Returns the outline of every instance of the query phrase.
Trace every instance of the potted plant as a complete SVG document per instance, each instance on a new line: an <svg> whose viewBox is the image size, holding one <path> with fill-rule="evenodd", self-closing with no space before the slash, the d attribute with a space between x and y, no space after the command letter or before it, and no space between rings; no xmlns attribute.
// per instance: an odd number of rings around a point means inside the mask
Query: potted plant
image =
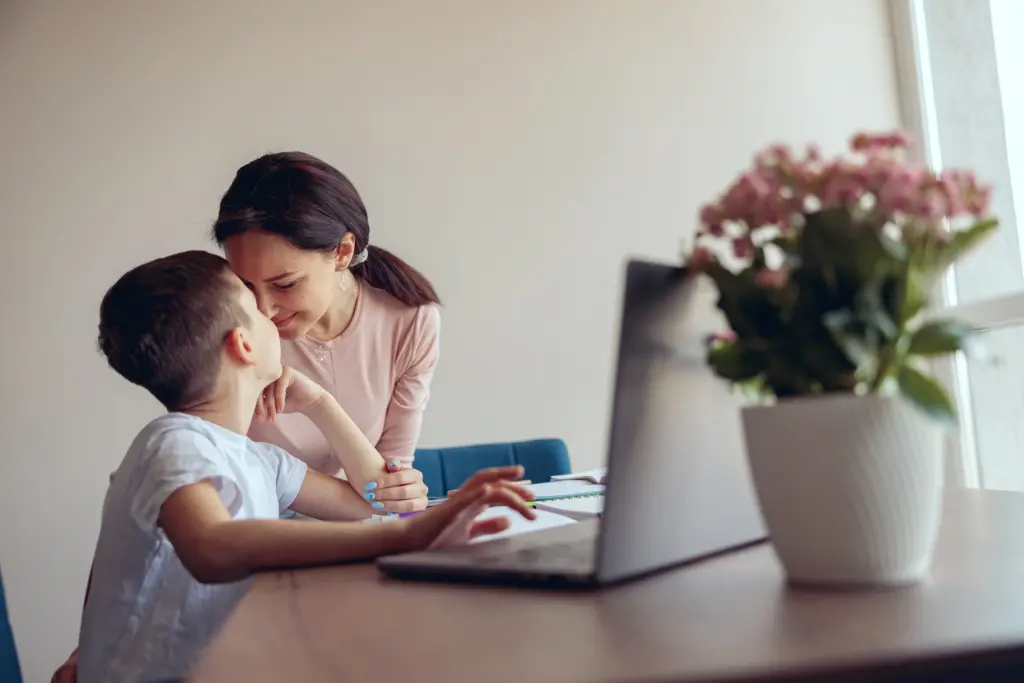
<svg viewBox="0 0 1024 683"><path fill-rule="evenodd" d="M755 401L742 410L750 466L761 509L778 557L791 583L833 586L889 586L918 582L928 571L940 520L943 430L956 423L955 407L943 385L928 372L929 359L971 348L974 329L954 320L926 317L929 298L946 269L994 230L998 222L988 216L991 191L967 171L947 170L937 174L907 159L908 137L899 133L854 135L848 154L827 160L813 146L800 156L783 146L769 147L716 201L704 207L695 247L685 259L688 268L711 277L719 296L717 304L730 328L709 343L707 361L713 371Z"/></svg>

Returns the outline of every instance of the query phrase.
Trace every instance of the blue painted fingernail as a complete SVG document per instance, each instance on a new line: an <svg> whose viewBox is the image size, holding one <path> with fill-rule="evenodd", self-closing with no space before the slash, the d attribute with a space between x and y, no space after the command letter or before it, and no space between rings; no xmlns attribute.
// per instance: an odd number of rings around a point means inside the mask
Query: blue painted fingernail
<svg viewBox="0 0 1024 683"><path fill-rule="evenodd" d="M371 492L368 492L363 494L363 498L366 500L371 501L375 499L375 493Z"/></svg>
<svg viewBox="0 0 1024 683"><path fill-rule="evenodd" d="M377 483L375 482L369 482L364 486L364 490L369 491L373 490L377 488Z"/></svg>
<svg viewBox="0 0 1024 683"><path fill-rule="evenodd" d="M389 463L391 467L398 467L400 466L400 462L396 460L393 460Z"/></svg>
<svg viewBox="0 0 1024 683"><path fill-rule="evenodd" d="M372 507L376 509L382 509L384 506L384 504L380 502L372 502Z"/></svg>

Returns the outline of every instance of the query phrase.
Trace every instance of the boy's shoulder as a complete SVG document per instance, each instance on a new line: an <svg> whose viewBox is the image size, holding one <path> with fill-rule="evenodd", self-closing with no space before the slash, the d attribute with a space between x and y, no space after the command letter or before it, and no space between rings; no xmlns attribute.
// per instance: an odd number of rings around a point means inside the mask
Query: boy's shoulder
<svg viewBox="0 0 1024 683"><path fill-rule="evenodd" d="M177 412L169 412L155 418L142 428L135 439L136 443L154 444L168 438L180 437L192 439L198 438L216 445L224 444L229 446L244 445L248 442L248 436L234 432L194 415Z"/></svg>
<svg viewBox="0 0 1024 683"><path fill-rule="evenodd" d="M201 455L219 460L231 453L249 449L250 440L244 435L238 434L193 415L172 412L161 415L147 423L134 438L122 463L122 468L135 469L139 466L147 467L152 465L153 460L168 459L175 460L192 455Z"/></svg>

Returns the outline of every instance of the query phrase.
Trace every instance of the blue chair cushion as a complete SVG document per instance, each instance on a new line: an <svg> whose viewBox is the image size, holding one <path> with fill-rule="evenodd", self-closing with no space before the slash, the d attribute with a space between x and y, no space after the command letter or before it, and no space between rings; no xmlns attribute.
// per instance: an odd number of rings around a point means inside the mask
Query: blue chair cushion
<svg viewBox="0 0 1024 683"><path fill-rule="evenodd" d="M443 497L448 491L457 488L477 471L490 467L519 464L525 468L525 478L535 483L547 482L555 475L570 473L571 468L567 447L561 439L539 439L531 441L416 449L414 467L421 471L430 497Z"/></svg>
<svg viewBox="0 0 1024 683"><path fill-rule="evenodd" d="M19 663L11 626L9 621L2 579L0 575L0 680L4 683L21 683L22 679Z"/></svg>

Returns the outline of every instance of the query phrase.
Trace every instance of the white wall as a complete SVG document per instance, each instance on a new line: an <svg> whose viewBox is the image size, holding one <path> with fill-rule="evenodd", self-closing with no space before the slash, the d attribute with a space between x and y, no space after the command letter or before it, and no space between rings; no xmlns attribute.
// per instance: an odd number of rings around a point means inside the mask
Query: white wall
<svg viewBox="0 0 1024 683"><path fill-rule="evenodd" d="M431 275L445 301L442 361L422 440L427 445L552 435L567 439L578 467L595 466L603 456L621 263L626 252L673 260L698 208L762 143L816 139L836 149L853 129L895 126L897 106L887 17L883 0L450 0L302 1L196 0L173 2L7 0L0 3L0 375L4 380L0 418L0 556L27 680L43 680L72 645L106 477L156 404L109 371L94 350L96 311L102 292L124 269L165 252L209 244L204 233L235 167L263 151L297 147L324 157L351 175L370 207L374 236Z"/></svg>

